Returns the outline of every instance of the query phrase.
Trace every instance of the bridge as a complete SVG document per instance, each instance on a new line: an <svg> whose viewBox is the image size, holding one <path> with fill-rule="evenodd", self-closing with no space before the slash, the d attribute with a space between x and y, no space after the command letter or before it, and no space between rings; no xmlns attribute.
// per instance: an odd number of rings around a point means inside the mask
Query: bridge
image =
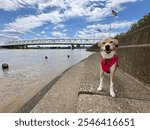
<svg viewBox="0 0 150 130"><path fill-rule="evenodd" d="M97 42L101 40L99 39L85 39L87 38L83 39L72 38L68 39L40 39L28 40L24 40L12 41L6 42L2 45L1 46L1 47L8 48L27 48L28 45L73 45L71 46L76 45L93 45Z"/></svg>
<svg viewBox="0 0 150 130"><path fill-rule="evenodd" d="M36 39L32 40L22 40L14 41L4 42L6 43L1 46L5 46L20 45L57 45L55 44L60 45L69 45L67 44L72 45L72 44L75 45L79 44L82 45L92 45L101 40L102 39Z"/></svg>

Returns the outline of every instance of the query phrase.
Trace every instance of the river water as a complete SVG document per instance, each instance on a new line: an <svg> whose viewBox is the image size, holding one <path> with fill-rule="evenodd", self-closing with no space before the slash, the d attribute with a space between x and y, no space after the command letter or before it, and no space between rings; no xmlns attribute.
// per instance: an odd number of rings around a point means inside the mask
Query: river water
<svg viewBox="0 0 150 130"><path fill-rule="evenodd" d="M13 50L2 49L1 51L0 49L0 65L3 63L8 63L9 65L9 70L7 71L3 71L1 67L0 70L0 112L7 108L15 102L20 100L20 106L24 102L30 98L43 87L54 78L62 72L74 64L78 63L78 62L92 54L91 52L86 52L85 50L81 49L74 50L66 49L33 49L23 50L19 49L17 50L13 49ZM67 55L71 55L68 59ZM45 59L45 56L49 57L47 58L49 59Z"/></svg>

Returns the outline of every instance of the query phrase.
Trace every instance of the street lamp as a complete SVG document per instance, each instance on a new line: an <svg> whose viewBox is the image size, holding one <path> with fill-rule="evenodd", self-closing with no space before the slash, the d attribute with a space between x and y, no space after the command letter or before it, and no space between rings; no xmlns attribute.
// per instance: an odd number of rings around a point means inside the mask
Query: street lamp
<svg viewBox="0 0 150 130"><path fill-rule="evenodd" d="M102 32L101 29L99 29L96 31Z"/></svg>
<svg viewBox="0 0 150 130"><path fill-rule="evenodd" d="M112 14L114 17L119 15L118 14L116 11L112 10L111 9ZM111 37L111 22L110 24L109 33L109 37Z"/></svg>

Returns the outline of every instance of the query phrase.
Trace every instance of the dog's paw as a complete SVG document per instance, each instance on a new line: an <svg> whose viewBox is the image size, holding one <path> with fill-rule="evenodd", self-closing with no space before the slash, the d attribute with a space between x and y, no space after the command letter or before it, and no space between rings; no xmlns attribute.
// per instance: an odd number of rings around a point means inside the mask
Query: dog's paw
<svg viewBox="0 0 150 130"><path fill-rule="evenodd" d="M102 87L98 87L97 90L98 91L102 91Z"/></svg>
<svg viewBox="0 0 150 130"><path fill-rule="evenodd" d="M116 96L114 92L110 92L110 96L113 97L115 97Z"/></svg>

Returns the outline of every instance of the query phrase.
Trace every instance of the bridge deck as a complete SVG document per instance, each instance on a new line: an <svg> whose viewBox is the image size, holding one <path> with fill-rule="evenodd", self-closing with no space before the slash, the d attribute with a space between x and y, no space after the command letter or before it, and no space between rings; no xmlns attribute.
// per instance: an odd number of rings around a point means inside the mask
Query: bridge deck
<svg viewBox="0 0 150 130"><path fill-rule="evenodd" d="M23 45L69 45L67 44L71 45L73 44L73 45L77 44L75 45L79 44L80 45L92 45L101 40L102 39L36 39L32 40L26 40L14 41L4 42L6 43L2 46L8 46Z"/></svg>

